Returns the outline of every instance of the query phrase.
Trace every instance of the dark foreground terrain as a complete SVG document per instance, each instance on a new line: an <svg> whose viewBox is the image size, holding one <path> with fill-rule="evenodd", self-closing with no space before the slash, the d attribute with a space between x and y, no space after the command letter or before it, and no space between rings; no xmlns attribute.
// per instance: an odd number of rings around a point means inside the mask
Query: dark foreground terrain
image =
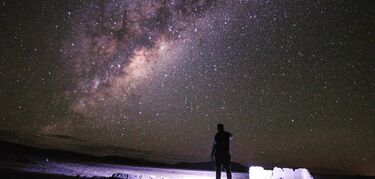
<svg viewBox="0 0 375 179"><path fill-rule="evenodd" d="M135 158L128 158L116 156L112 156L100 157L72 152L38 148L14 143L10 142L0 141L0 146L1 150L0 157L0 174L1 178L51 178L55 179L76 178L117 178L140 179L138 178L159 179L165 178L172 179L203 179L214 178L214 167L212 162L191 163L167 164L161 163ZM248 168L233 162L232 168L234 172L233 179L248 179ZM362 178L371 178L373 177L350 176L330 176L314 175L315 179ZM224 172L221 177L225 178Z"/></svg>

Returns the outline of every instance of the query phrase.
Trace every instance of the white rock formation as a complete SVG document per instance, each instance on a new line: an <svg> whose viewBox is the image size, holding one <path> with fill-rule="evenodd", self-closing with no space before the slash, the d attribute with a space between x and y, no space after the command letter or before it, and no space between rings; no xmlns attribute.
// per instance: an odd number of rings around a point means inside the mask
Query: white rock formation
<svg viewBox="0 0 375 179"><path fill-rule="evenodd" d="M266 170L262 167L257 166L253 166L249 168L249 178L252 179L313 179L308 170L303 168L296 169L294 170L290 168L280 168L276 167L272 170Z"/></svg>

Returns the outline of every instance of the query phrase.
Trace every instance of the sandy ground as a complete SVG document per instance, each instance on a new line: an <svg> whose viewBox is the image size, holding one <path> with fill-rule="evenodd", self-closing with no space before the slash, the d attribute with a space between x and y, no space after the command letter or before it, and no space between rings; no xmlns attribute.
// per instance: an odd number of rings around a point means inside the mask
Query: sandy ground
<svg viewBox="0 0 375 179"><path fill-rule="evenodd" d="M95 163L76 163L53 161L49 161L47 160L45 161L34 162L29 164L21 163L2 163L0 168L7 168L30 172L49 174L54 174L70 176L99 177L110 177L114 174L119 173L124 173L132 175L141 175L157 179L208 179L212 179L216 177L214 171L204 171L194 170L174 169L163 168L143 167L138 167L122 165L105 164ZM233 179L247 179L249 178L248 174L244 173L233 173ZM226 177L225 172L222 172L222 178L225 179Z"/></svg>

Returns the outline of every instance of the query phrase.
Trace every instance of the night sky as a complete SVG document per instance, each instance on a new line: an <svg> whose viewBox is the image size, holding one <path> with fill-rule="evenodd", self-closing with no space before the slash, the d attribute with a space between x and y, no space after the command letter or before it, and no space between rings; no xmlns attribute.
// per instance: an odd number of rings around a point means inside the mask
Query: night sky
<svg viewBox="0 0 375 179"><path fill-rule="evenodd" d="M282 1L250 0L234 0L222 1L206 0L136 1L82 0L6 1L0 0L0 131L12 133L15 141L21 142L20 136L49 147L106 155L112 154L127 155L132 154L159 161L208 161L217 123L223 123L226 129L232 133L231 150L233 161L245 164L267 164L289 167L328 168L368 175L375 175L375 48L375 1L310 0Z"/></svg>

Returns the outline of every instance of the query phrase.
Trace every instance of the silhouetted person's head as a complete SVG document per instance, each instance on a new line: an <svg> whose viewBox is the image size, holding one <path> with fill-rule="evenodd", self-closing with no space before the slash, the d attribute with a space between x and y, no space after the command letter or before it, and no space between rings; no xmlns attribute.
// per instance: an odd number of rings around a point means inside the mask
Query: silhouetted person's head
<svg viewBox="0 0 375 179"><path fill-rule="evenodd" d="M217 126L217 130L220 131L224 131L224 125L222 124L218 124Z"/></svg>

